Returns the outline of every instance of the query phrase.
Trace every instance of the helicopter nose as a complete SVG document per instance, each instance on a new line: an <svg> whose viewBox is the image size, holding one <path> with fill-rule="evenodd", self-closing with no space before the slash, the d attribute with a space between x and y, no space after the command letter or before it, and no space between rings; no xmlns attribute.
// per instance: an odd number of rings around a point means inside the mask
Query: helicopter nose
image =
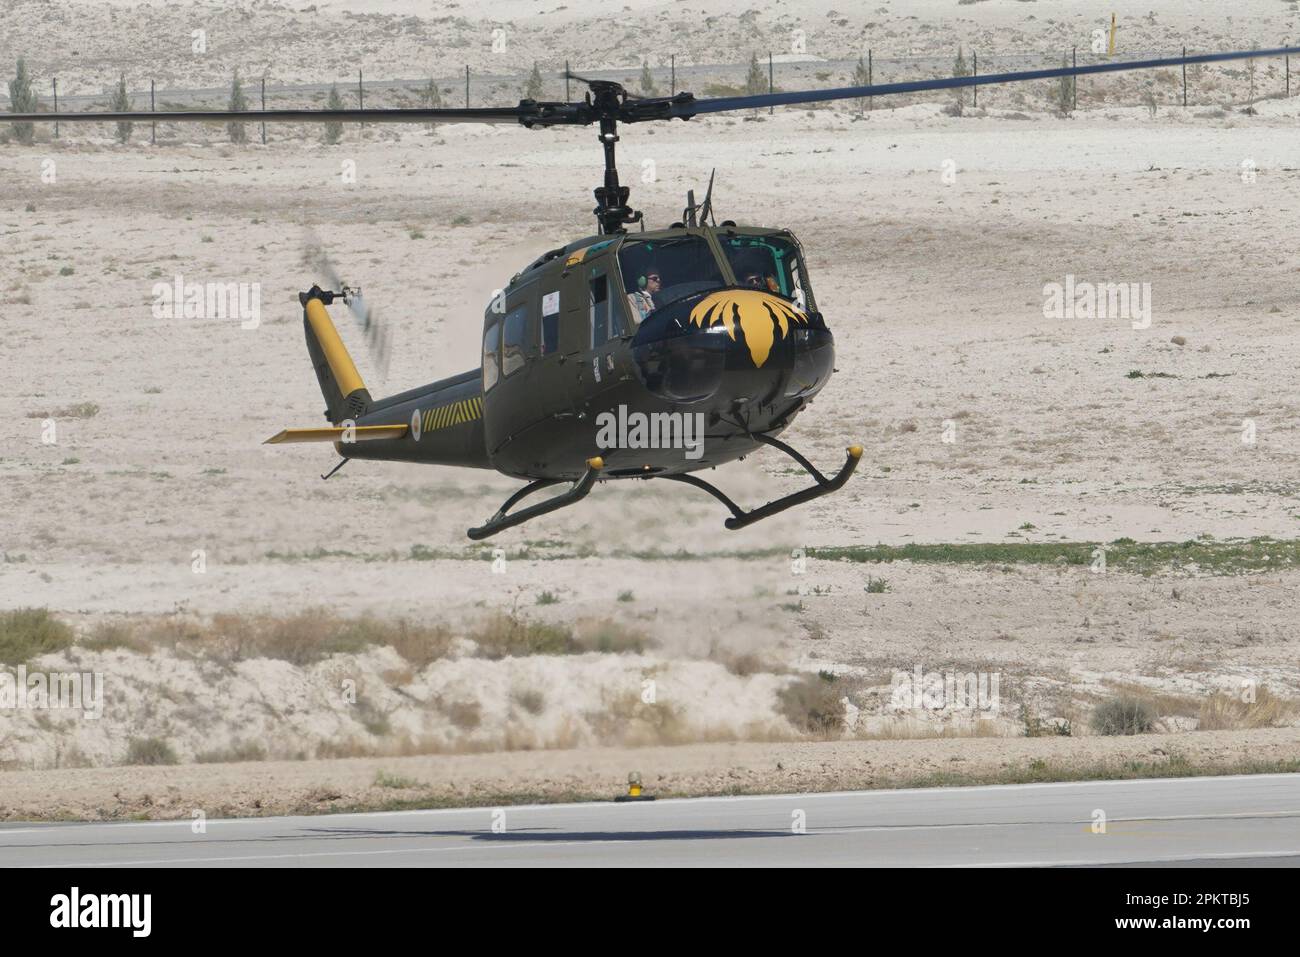
<svg viewBox="0 0 1300 957"><path fill-rule="evenodd" d="M641 381L650 392L673 402L693 403L721 397L729 401L739 397L762 402L808 395L818 390L830 375L834 359L833 338L820 313L805 313L787 300L766 292L745 288L734 288L696 294L657 310L639 328L631 344Z"/></svg>

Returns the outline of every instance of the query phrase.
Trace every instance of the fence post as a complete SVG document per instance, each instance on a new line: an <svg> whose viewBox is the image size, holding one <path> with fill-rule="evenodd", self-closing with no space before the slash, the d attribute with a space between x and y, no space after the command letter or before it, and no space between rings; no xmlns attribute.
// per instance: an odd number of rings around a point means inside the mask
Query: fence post
<svg viewBox="0 0 1300 957"><path fill-rule="evenodd" d="M156 112L155 89L155 81L151 78L150 85L150 112ZM156 145L156 122L151 121L151 145Z"/></svg>
<svg viewBox="0 0 1300 957"><path fill-rule="evenodd" d="M1289 80L1289 53L1285 58L1286 89L1285 96L1290 97L1289 89L1290 85Z"/></svg>
<svg viewBox="0 0 1300 957"><path fill-rule="evenodd" d="M467 110L470 105L470 69L468 65L465 66L465 104Z"/></svg>
<svg viewBox="0 0 1300 957"><path fill-rule="evenodd" d="M1183 107L1187 108L1187 80L1186 47L1184 44L1183 49L1182 77L1183 95Z"/></svg>
<svg viewBox="0 0 1300 957"><path fill-rule="evenodd" d="M359 109L364 110L364 97L362 71L359 68L358 73L358 83ZM359 126L363 130L365 125L363 121Z"/></svg>
<svg viewBox="0 0 1300 957"><path fill-rule="evenodd" d="M1078 79L1077 75L1072 77L1071 85L1072 101L1072 112L1077 110L1077 101ZM1077 46L1072 48L1072 59L1071 57L1072 69L1077 67Z"/></svg>
<svg viewBox="0 0 1300 957"><path fill-rule="evenodd" d="M978 77L978 59L977 52L972 50L972 77ZM972 87L973 95L972 107L977 107L978 103L978 86Z"/></svg>
<svg viewBox="0 0 1300 957"><path fill-rule="evenodd" d="M872 50L869 48L867 61L868 69L868 86L873 85L873 63ZM871 111L874 107L874 97L868 96L868 110Z"/></svg>
<svg viewBox="0 0 1300 957"><path fill-rule="evenodd" d="M53 78L52 82L53 84L54 110L57 114L58 110L57 78ZM54 137L55 139L59 138L59 125L57 120L54 126Z"/></svg>
<svg viewBox="0 0 1300 957"><path fill-rule="evenodd" d="M265 75L261 79L261 108L264 113L266 109L266 98ZM261 139L262 145L266 146L266 125L264 121L261 124Z"/></svg>
<svg viewBox="0 0 1300 957"><path fill-rule="evenodd" d="M570 92L570 65L568 60L566 58L565 65L565 99L567 103L571 99Z"/></svg>
<svg viewBox="0 0 1300 957"><path fill-rule="evenodd" d="M772 53L768 50L769 68L769 94L774 93L774 77ZM769 115L774 114L774 105L769 107Z"/></svg>

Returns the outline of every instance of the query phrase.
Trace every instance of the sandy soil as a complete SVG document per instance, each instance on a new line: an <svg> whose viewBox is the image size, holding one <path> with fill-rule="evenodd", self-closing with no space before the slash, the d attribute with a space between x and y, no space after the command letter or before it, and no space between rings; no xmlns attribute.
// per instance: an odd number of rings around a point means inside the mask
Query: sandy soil
<svg viewBox="0 0 1300 957"><path fill-rule="evenodd" d="M513 484L491 473L355 462L325 484L329 450L259 445L279 428L317 423L320 399L302 344L295 293L317 279L303 265L300 224L313 224L348 278L361 283L395 336L391 372L379 386L354 328L340 325L374 391L391 392L474 366L482 305L511 273L564 238L586 234L599 153L592 132L474 128L350 131L338 147L288 139L236 149L206 131L122 148L92 128L29 148L0 144L0 277L5 293L3 353L12 411L0 427L0 607L49 606L80 626L131 615L329 608L459 622L516 604L553 621L600 616L632 621L660 639L659 660L692 673L688 725L700 734L788 736L775 706L776 677L738 711L705 677L719 651L759 651L788 666L875 679L919 665L998 671L1045 715L1068 717L1075 700L1125 682L1191 695L1254 681L1297 696L1296 570L1227 577L1185 571L1148 577L1078 568L810 563L794 576L789 556L797 548L882 542L1155 541L1297 534L1295 371L1297 167L1293 150L1300 99L1263 101L1258 113L1095 105L1067 120L996 98L984 114L947 117L942 99L856 117L844 110L794 111L625 131L620 162L651 225L670 223L715 166L717 216L792 227L807 247L817 298L837 338L837 376L786 436L821 465L837 464L851 440L866 444L865 461L845 492L735 534L710 499L652 485L606 484L578 508L500 536L506 572L496 576L462 532L491 513ZM134 736L172 734L187 761L215 721L230 741L251 713L206 693L201 673L164 692L184 663L121 653L109 667L132 706L92 734L4 714L7 767L49 768L74 740L94 763L117 763ZM880 4L895 53L949 50L960 36L1046 49L1094 16L1083 4ZM280 79L329 79L267 28L369 31L374 76L420 75L423 31L455 27L259 6L203 12L236 32L247 58L276 51ZM1205 47L1274 39L1296 21L1292 5L1258 2L1230 22L1213 5L1157 3L1125 27L1151 47L1198 29ZM6 773L6 794L25 780L131 782L159 792L192 773L176 802L250 808L264 766L196 768L65 770L45 779ZM262 323L153 318L150 288L179 274L191 281L261 282ZM1044 283L1079 281L1151 283L1153 321L1044 318ZM1098 748L1150 748L1149 738L1123 744L1095 739L854 743L889 748L891 777L938 752L997 767L1011 749L1049 747L1086 763ZM507 10L551 56L626 65L616 48L591 47L601 16L521 2ZM95 7L115 30L87 32L85 90L117 54L177 23L165 7ZM560 751L520 755L538 789L599 791L626 773L622 752L575 760L606 762L587 778ZM717 473L718 483L754 505L801 484L785 461L767 451ZM362 802L376 763L266 764L300 783ZM829 4L799 5L826 59L855 55L866 14L828 17ZM700 793L722 781L670 756L720 751L634 752L672 791ZM199 67L163 57L169 83L220 83L237 55ZM83 795L53 807L24 790L24 815L113 813ZM594 697L639 686L641 662L625 662L589 687ZM495 758L405 758L432 787L460 763ZM270 684L271 663L241 689L306 695L310 674ZM342 729L329 709L308 709L310 747ZM850 786L856 772L821 744L827 786ZM61 32L27 33L22 48L53 63ZM1229 740L1293 750L1290 732L1256 731ZM747 56L741 31L718 33L715 60ZM660 4L629 3L644 29L664 18ZM0 61L14 59L14 18L1 20ZM801 753L802 745L744 744L758 755ZM1204 732L1179 736L1179 749L1217 747ZM763 31L785 30L776 7L758 16ZM87 401L100 407L91 418L55 414ZM243 781L238 799L220 794L227 772ZM356 161L357 185L339 183L343 161ZM869 575L888 578L885 594L863 593ZM42 443L44 419L54 413L58 443ZM795 788L804 779L775 777L753 786ZM681 6L683 19L730 4ZM505 788L502 779L481 772L479 789ZM523 45L504 73L536 55ZM568 745L621 741L579 734ZM636 181L650 159L656 181ZM533 607L542 590L561 602Z"/></svg>
<svg viewBox="0 0 1300 957"><path fill-rule="evenodd" d="M1194 773L1215 769L1231 771L1295 758L1300 730L1269 729L1246 736L1233 732L1090 739L1085 742L1059 738L1009 739L974 751L958 740L704 744L668 748L612 749L321 761L5 772L4 819L57 819L190 818L197 809L210 817L327 812L333 810L608 799L625 792L629 773L640 773L647 793L663 797L750 793L775 793L946 784L965 779L994 783L1091 773L1095 775Z"/></svg>

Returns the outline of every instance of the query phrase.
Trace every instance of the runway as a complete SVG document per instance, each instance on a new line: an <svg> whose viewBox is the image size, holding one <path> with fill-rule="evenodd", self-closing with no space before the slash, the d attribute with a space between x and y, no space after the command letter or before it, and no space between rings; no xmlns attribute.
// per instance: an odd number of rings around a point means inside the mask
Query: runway
<svg viewBox="0 0 1300 957"><path fill-rule="evenodd" d="M0 826L0 865L8 867L436 866L441 867L530 866L875 866L1300 865L1300 775L1293 774L685 799L632 804L599 803L211 820L196 834L193 821L30 825Z"/></svg>

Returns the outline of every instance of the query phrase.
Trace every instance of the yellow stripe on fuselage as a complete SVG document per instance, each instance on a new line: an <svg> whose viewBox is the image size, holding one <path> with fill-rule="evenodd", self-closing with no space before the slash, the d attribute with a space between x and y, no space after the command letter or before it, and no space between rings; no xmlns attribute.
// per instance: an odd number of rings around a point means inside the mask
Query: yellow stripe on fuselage
<svg viewBox="0 0 1300 957"><path fill-rule="evenodd" d="M473 421L482 418L482 399L476 396L435 408L424 413L423 418L423 431L430 432Z"/></svg>

